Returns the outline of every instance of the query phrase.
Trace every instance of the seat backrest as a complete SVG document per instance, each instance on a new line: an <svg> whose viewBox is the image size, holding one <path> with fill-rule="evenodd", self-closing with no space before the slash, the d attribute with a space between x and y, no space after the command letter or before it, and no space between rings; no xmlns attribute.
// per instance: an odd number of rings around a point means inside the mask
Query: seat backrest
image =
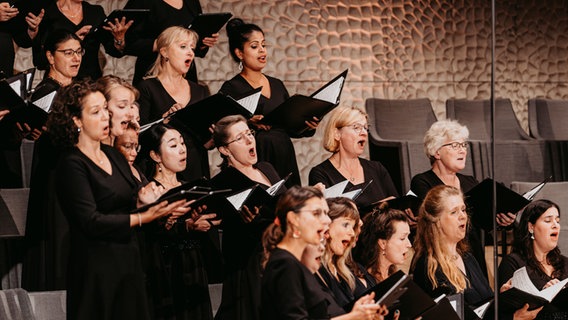
<svg viewBox="0 0 568 320"><path fill-rule="evenodd" d="M566 126L566 121L568 121L568 100L535 99L531 99L528 103L529 117L529 127L532 135L537 138L548 140L568 140L568 126Z"/></svg>
<svg viewBox="0 0 568 320"><path fill-rule="evenodd" d="M533 200L540 199L547 199L553 201L559 206L561 215L565 214L568 210L568 199L567 194L568 186L568 182L548 182L535 196ZM561 251L565 256L568 251L568 219L564 218L560 218L561 230L559 242L558 244ZM511 189L520 194L524 193L536 186L539 182L523 182L513 181L511 184Z"/></svg>
<svg viewBox="0 0 568 320"><path fill-rule="evenodd" d="M430 100L427 98L400 100L396 100L373 98L368 98L365 103L366 111L368 114L371 133L379 137L383 140L406 141L422 141L425 133L436 120L436 118Z"/></svg>
<svg viewBox="0 0 568 320"><path fill-rule="evenodd" d="M470 139L475 140L488 141L491 137L491 117L490 100L474 100L450 99L446 101L446 112L447 118L458 120L463 125L467 126L470 132ZM495 138L501 140L527 140L531 138L521 127L514 113L510 99L496 99L495 104Z"/></svg>
<svg viewBox="0 0 568 320"><path fill-rule="evenodd" d="M66 320L66 290L58 290L56 291L28 292L29 297L35 317L35 320Z"/></svg>
<svg viewBox="0 0 568 320"><path fill-rule="evenodd" d="M29 140L27 139L23 139L20 148L21 171L22 177L22 185L25 189L30 187L30 182L31 176L33 155L34 151L34 147L35 141Z"/></svg>
<svg viewBox="0 0 568 320"><path fill-rule="evenodd" d="M33 320L35 319L30 300L27 292L23 289L17 288L19 289L12 289L0 290L0 319L21 320Z"/></svg>
<svg viewBox="0 0 568 320"><path fill-rule="evenodd" d="M21 188L17 189L0 189L0 237L10 237L25 236L25 231L29 193L29 188Z"/></svg>

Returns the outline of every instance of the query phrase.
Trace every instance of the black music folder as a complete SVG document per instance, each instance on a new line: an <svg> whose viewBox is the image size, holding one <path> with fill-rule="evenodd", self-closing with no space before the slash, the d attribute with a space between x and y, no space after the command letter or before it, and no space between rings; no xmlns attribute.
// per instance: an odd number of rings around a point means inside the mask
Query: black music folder
<svg viewBox="0 0 568 320"><path fill-rule="evenodd" d="M354 201L362 194L373 181L373 178L369 181L364 183L362 187L353 186L350 188L346 188L350 181L345 180L327 188L323 191L325 199L336 197L344 197Z"/></svg>
<svg viewBox="0 0 568 320"><path fill-rule="evenodd" d="M197 16L194 19L188 27L188 28L193 30L199 35L199 39L201 40L206 37L209 37L213 34L218 33L221 29L229 20L232 16L232 14L228 12L222 12L220 13L201 13Z"/></svg>
<svg viewBox="0 0 568 320"><path fill-rule="evenodd" d="M202 145L206 143L210 140L212 135L209 128L222 118L226 116L239 114L248 119L254 114L254 109L248 109L239 102L246 100L250 97L260 98L260 88L249 92L249 95L237 101L232 97L219 93L210 96L195 103L189 105L171 114L165 118L170 118L175 124L179 124L186 130L192 134ZM158 120L142 126L140 130L142 132L146 130L154 124L162 122L164 118ZM256 107L258 100L254 104L255 109Z"/></svg>
<svg viewBox="0 0 568 320"><path fill-rule="evenodd" d="M168 201L170 203L180 200L184 199L189 200L193 200L198 199L204 196L212 194L212 189L209 183L209 180L205 178L203 178L187 183L181 185L177 187L171 189L164 193L159 199L152 203L137 208L132 211L134 213L142 212L147 210L151 207L164 201Z"/></svg>
<svg viewBox="0 0 568 320"><path fill-rule="evenodd" d="M362 296L375 292L375 300L377 304L386 305L389 310L392 305L398 302L400 297L406 292L408 283L412 282L409 276L400 270L390 275L390 276L371 288L367 289L361 296L357 297L352 301L343 307L346 312L350 312L352 309L356 301Z"/></svg>
<svg viewBox="0 0 568 320"><path fill-rule="evenodd" d="M10 7L19 9L19 16L27 16L29 12L33 13L35 16L39 15L42 9L46 7L49 3L46 3L46 1L30 0L17 0L13 1L9 1L10 5Z"/></svg>
<svg viewBox="0 0 568 320"><path fill-rule="evenodd" d="M36 94L32 94L34 90L30 90L36 68L32 68L12 77L0 81L0 110L10 110L10 113L6 117L5 121L24 123L28 124L33 129L41 129L45 124L54 99L56 95L56 90L44 90L40 87L36 88Z"/></svg>
<svg viewBox="0 0 568 320"><path fill-rule="evenodd" d="M425 312L421 314L421 320L438 320L442 319L447 320L462 320L464 316L460 317L452 305L448 297L442 296L436 302L434 306L430 308ZM403 314L406 310L404 308L402 312ZM400 317L399 320L403 320ZM413 318L407 318L410 319L415 319Z"/></svg>
<svg viewBox="0 0 568 320"><path fill-rule="evenodd" d="M468 210L471 214L472 223L481 228L490 232L493 228L493 221L495 218L492 213L492 206L493 190L492 192L493 179L487 178L480 183L465 194L465 200ZM500 183L496 183L496 205L497 213L517 212L527 205L531 201Z"/></svg>
<svg viewBox="0 0 568 320"><path fill-rule="evenodd" d="M305 122L310 121L315 117L321 120L328 113L338 105L348 71L347 69L309 96L296 94L285 101L264 117L263 122L272 125L277 125L286 129L291 135L298 136L309 129Z"/></svg>
<svg viewBox="0 0 568 320"><path fill-rule="evenodd" d="M96 26L93 26L89 33L90 34L94 34L102 41L111 38L111 33L103 28L109 21L114 23L117 18L120 22L124 16L127 23L132 20L134 21L132 25L127 32L128 33L136 23L137 24L144 23L150 11L149 9L116 9L111 12L101 23Z"/></svg>

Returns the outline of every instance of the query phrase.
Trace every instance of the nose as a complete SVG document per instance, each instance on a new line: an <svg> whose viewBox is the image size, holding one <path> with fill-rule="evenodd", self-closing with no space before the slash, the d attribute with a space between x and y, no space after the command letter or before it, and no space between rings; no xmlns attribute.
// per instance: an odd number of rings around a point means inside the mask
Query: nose
<svg viewBox="0 0 568 320"><path fill-rule="evenodd" d="M412 244L408 238L406 240L406 244L407 248L411 248L412 246Z"/></svg>

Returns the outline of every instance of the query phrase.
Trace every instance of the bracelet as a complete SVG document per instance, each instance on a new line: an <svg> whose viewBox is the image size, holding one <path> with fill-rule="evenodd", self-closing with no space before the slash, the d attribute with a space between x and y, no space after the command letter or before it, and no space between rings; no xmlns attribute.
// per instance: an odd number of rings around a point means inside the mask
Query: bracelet
<svg viewBox="0 0 568 320"><path fill-rule="evenodd" d="M114 43L119 46L121 46L124 42L123 43L124 39L118 40L119 39L114 39Z"/></svg>
<svg viewBox="0 0 568 320"><path fill-rule="evenodd" d="M139 227L142 227L142 218L140 213L137 213L138 217L139 225Z"/></svg>

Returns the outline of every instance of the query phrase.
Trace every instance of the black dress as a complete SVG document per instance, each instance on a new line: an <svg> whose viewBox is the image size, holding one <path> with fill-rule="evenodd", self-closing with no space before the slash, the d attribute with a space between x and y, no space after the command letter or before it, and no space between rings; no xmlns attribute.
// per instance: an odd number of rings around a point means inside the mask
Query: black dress
<svg viewBox="0 0 568 320"><path fill-rule="evenodd" d="M367 208L373 203L391 196L398 197L398 193L387 170L383 165L376 161L371 161L361 158L359 158L364 174L365 183L355 185L350 182L347 185L346 190L352 190L363 187L368 181L374 180L355 201L358 207L364 211ZM314 185L320 182L329 187L341 182L347 179L336 169L329 159L328 159L309 170L309 184ZM367 212L361 212L362 219Z"/></svg>
<svg viewBox="0 0 568 320"><path fill-rule="evenodd" d="M273 126L270 130L266 131L262 130L258 130L256 137L256 146L259 162L264 161L271 163L281 177L287 176L289 173L293 173L286 183L288 187L301 184L294 146L288 134L284 128ZM255 114L261 115L265 115L269 113L282 103L289 98L289 94L281 80L265 75L270 85L271 93L271 98L261 95ZM240 74L238 74L223 84L219 91L233 97L238 97L254 89ZM304 136L293 136L293 138L310 137L315 133L315 130L308 130Z"/></svg>
<svg viewBox="0 0 568 320"><path fill-rule="evenodd" d="M429 190L435 186L442 185L445 183L431 170L427 171L416 175L411 179L411 191L415 193L419 198L424 199ZM470 229L469 229L466 237L472 253L476 259L484 274L487 278L487 268L485 260L485 252L482 241L482 234L484 231L472 224ZM479 183L473 176L469 176L458 173L455 173L460 182L461 192L466 193Z"/></svg>
<svg viewBox="0 0 568 320"><path fill-rule="evenodd" d="M330 294L324 290L310 271L288 251L277 248L270 255L263 274L262 283L261 319L265 320L290 319L328 319L345 313L343 309L338 305Z"/></svg>
<svg viewBox="0 0 568 320"><path fill-rule="evenodd" d="M152 51L154 42L162 31L172 26L181 26L185 27L189 26L195 17L203 11L198 0L183 0L183 5L181 9L177 9L171 6L162 0L129 0L125 6L125 9L149 9L150 13L144 23L134 25L132 30L127 33L125 52L130 55L137 56L134 73L133 84L137 86L149 70L156 59L157 53ZM202 48L201 38L196 47L195 56L201 58L205 56L209 47ZM194 61L185 77L197 83L197 74Z"/></svg>
<svg viewBox="0 0 568 320"><path fill-rule="evenodd" d="M61 210L55 190L56 168L61 151L53 145L49 132L43 132L34 145L26 226L26 251L22 269L22 287L29 291L63 290L66 286L66 273L68 260L69 242L69 227L66 219ZM46 93L60 88L59 84L51 78L46 78L38 84L32 97L32 101L36 96L40 97Z"/></svg>
<svg viewBox="0 0 568 320"><path fill-rule="evenodd" d="M464 291L464 300L467 306L475 306L491 298L493 294L487 279L480 268L478 263L474 257L468 253L462 255L466 273L466 278L468 282L468 286ZM428 277L428 271L427 258L422 255L416 262L413 272L413 280L427 293L433 298L435 298L442 294L451 295L457 293L456 289L448 280L439 267L436 271L435 275L438 286L434 288L433 284ZM472 314L469 310L465 312L467 320ZM488 313L486 317L490 316Z"/></svg>
<svg viewBox="0 0 568 320"><path fill-rule="evenodd" d="M201 250L201 243L206 234L198 231L187 231L185 223L176 223L169 231L165 227L163 221L159 220L147 225L144 229L146 234L146 245L149 249L148 256L148 289L150 298L153 303L153 319L175 319L179 320L186 319L213 319L212 309L209 296L207 272Z"/></svg>
<svg viewBox="0 0 568 320"><path fill-rule="evenodd" d="M113 172L109 174L94 163L78 149L74 148L61 157L57 168L56 179L57 194L63 211L70 225L70 249L67 288L67 318L75 319L149 319L144 273L142 269L141 258L136 234L130 226L130 212L135 206L138 185L124 156L117 150L102 144L101 149L108 157Z"/></svg>
<svg viewBox="0 0 568 320"><path fill-rule="evenodd" d="M248 319L252 320L259 319L261 279L261 268L260 263L263 252L261 240L262 234L266 228L274 219L274 212L263 207L260 214L255 217L250 223L246 223L238 216L223 215L221 227L223 231L222 245L226 274L223 284L222 300L215 319ZM231 189L235 191L242 190L258 184L233 167L227 167L210 180L212 184L216 189ZM260 162L254 166L265 175L272 184L278 182L280 178L270 163ZM270 186L260 185L265 189Z"/></svg>
<svg viewBox="0 0 568 320"><path fill-rule="evenodd" d="M553 279L540 270L527 265L526 259L517 253L512 253L503 258L498 268L499 284L500 287L510 279L511 279L515 271L523 267L527 267L527 272L531 281L540 291L548 281ZM554 298L550 304L546 304L544 308L539 313L536 319L564 319L568 318L568 307L565 305L568 300L568 292L564 289ZM562 271L562 276L557 279L562 280L568 277L568 257L562 256L564 263L564 267ZM512 319L512 314L500 313L501 318Z"/></svg>
<svg viewBox="0 0 568 320"><path fill-rule="evenodd" d="M39 27L39 32L34 40L33 49L33 55L34 65L43 70L49 70L48 62L43 49L43 45L50 33L56 30L61 29L74 33L86 25L91 25L95 27L102 23L106 17L103 8L99 5L94 5L82 0L83 20L77 25L71 21L61 12L57 6L56 1L54 1L45 8L45 15ZM96 80L102 76L102 71L99 62L99 53L101 42L94 34L88 34L81 43L85 51L77 77L77 79L88 78ZM114 57L120 58L124 54L114 47L114 40L111 35L103 44L106 53Z"/></svg>
<svg viewBox="0 0 568 320"><path fill-rule="evenodd" d="M145 124L160 119L165 112L177 102L168 93L158 78L154 77L143 80L138 86L140 93L140 97L138 101L140 105L140 124ZM209 177L209 166L207 150L184 127L182 124L173 121L169 123L182 133L187 149L187 162L186 169L180 173L181 175L180 179L186 181L194 181L203 177ZM188 81L191 93L190 104L194 103L203 99L208 96L208 92L206 88L193 82Z"/></svg>

